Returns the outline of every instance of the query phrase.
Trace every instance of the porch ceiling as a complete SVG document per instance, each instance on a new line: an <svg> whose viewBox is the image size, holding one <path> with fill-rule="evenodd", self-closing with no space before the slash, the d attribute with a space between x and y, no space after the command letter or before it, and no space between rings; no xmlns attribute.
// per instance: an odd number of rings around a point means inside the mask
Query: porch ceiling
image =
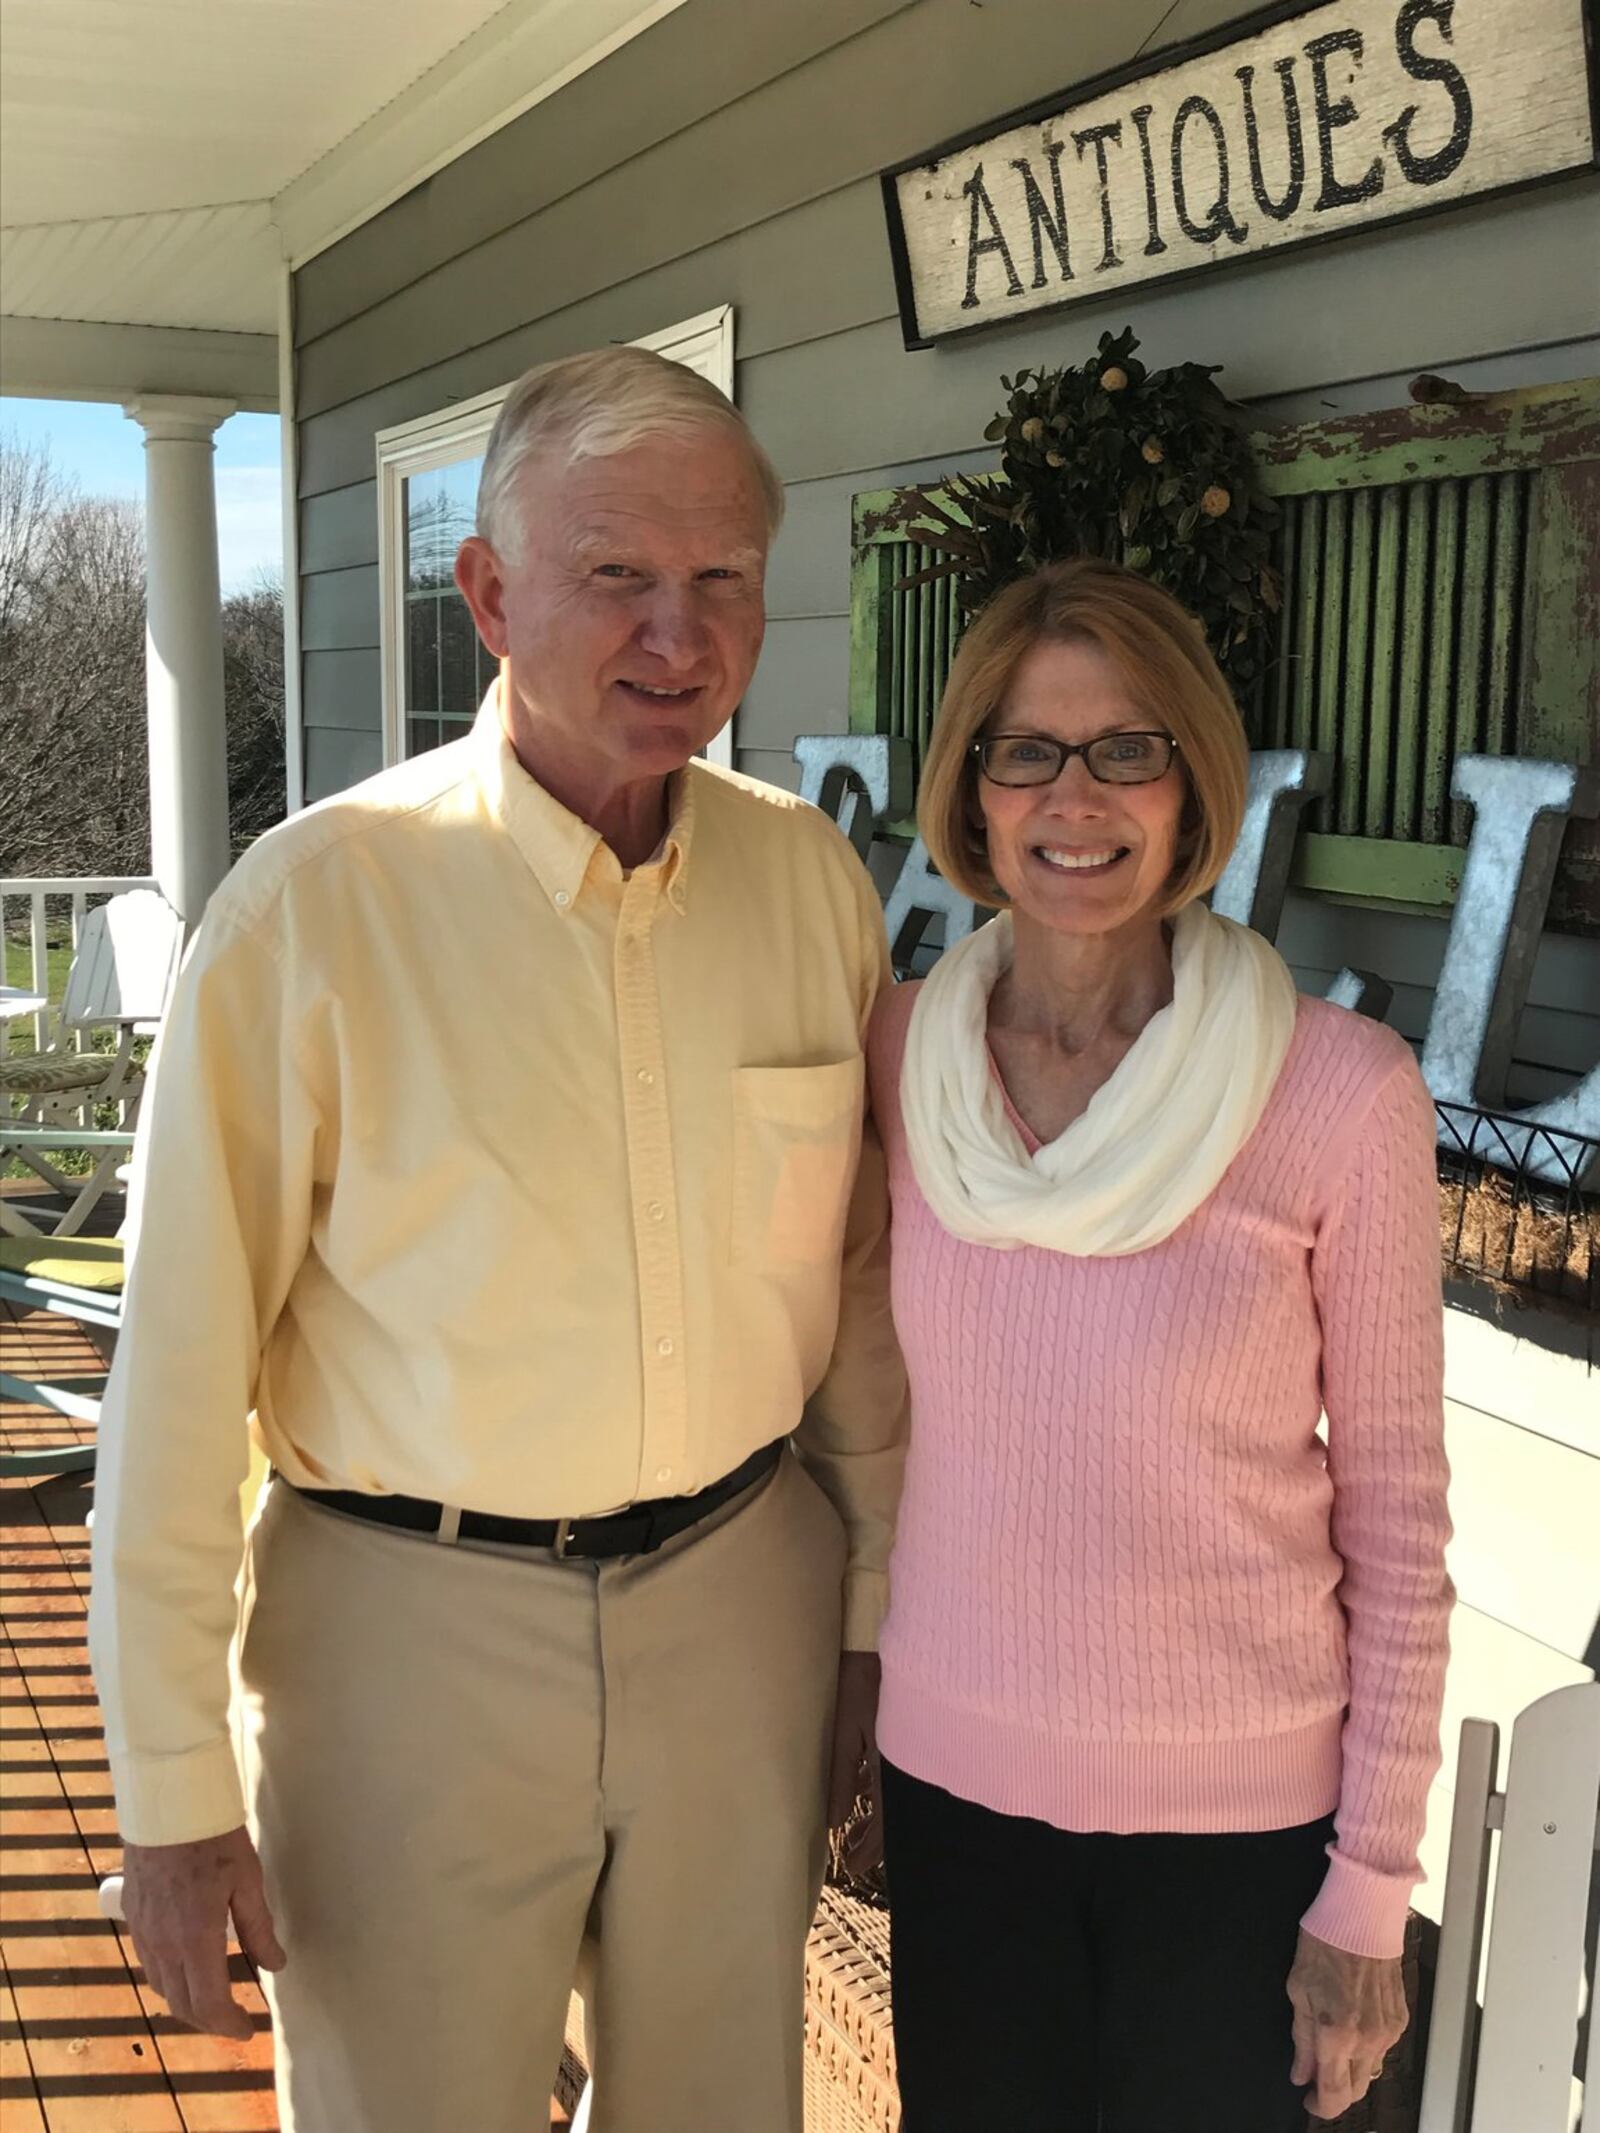
<svg viewBox="0 0 1600 2133"><path fill-rule="evenodd" d="M683 2L676 0L272 0L0 0L0 391L103 397L161 382L142 373L174 330L207 336L212 390L224 390L233 336L240 399L260 405L264 356L271 364L283 261L299 262ZM107 338L105 327L143 330Z"/></svg>

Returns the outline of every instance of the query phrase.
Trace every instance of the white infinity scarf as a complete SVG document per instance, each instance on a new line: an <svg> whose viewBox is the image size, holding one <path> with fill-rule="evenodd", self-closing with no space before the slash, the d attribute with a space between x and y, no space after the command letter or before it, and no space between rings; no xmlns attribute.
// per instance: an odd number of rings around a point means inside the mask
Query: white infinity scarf
<svg viewBox="0 0 1600 2133"><path fill-rule="evenodd" d="M1013 920L1003 912L943 955L923 985L911 1016L901 1074L902 1110L914 1175L942 1226L967 1241L1005 1249L1029 1244L1080 1256L1130 1254L1167 1239L1209 1196L1259 1120L1283 1063L1295 1025L1296 990L1284 961L1262 936L1192 902L1172 925L1174 998L1156 1013L1081 1115L1031 1157L1007 1114L987 1049L987 1009L992 988L1013 960Z"/></svg>

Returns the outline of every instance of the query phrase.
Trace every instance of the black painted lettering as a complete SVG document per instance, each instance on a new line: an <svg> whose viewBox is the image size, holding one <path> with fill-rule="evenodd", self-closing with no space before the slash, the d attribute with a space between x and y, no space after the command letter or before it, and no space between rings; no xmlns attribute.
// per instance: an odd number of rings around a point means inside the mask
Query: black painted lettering
<svg viewBox="0 0 1600 2133"><path fill-rule="evenodd" d="M1473 100L1462 70L1447 59L1426 57L1416 50L1416 31L1423 20L1434 20L1445 43L1453 42L1454 0L1405 0L1396 21L1396 44L1401 65L1415 81L1438 81L1452 98L1453 128L1443 147L1428 155L1416 155L1411 146L1411 132L1418 115L1418 107L1410 104L1385 131L1383 138L1391 145L1404 179L1416 185L1436 185L1457 170L1469 150L1473 118Z"/></svg>
<svg viewBox="0 0 1600 2133"><path fill-rule="evenodd" d="M1237 69L1237 77L1241 83L1252 191L1257 206L1265 215L1280 221L1288 219L1298 211L1304 192L1306 162L1298 91L1294 76L1295 58L1294 54L1276 61L1274 70L1279 77L1289 169L1284 195L1276 201L1268 192L1263 171L1260 137L1254 93L1254 68L1248 64Z"/></svg>
<svg viewBox="0 0 1600 2133"><path fill-rule="evenodd" d="M1134 109L1131 116L1138 133L1144 179L1149 236L1145 248L1145 257L1155 256L1165 252L1167 247L1159 232L1158 209L1154 164L1149 131L1149 122L1153 109L1153 105L1145 104Z"/></svg>
<svg viewBox="0 0 1600 2133"><path fill-rule="evenodd" d="M1087 146L1093 145L1097 164L1103 237L1103 252L1097 271L1104 271L1122 264L1115 246L1114 222L1109 190L1107 166L1107 143L1121 144L1121 120L1084 129L1072 135L1078 159L1082 161Z"/></svg>
<svg viewBox="0 0 1600 2133"><path fill-rule="evenodd" d="M1192 94L1180 105L1173 122L1171 151L1174 204L1179 224L1194 243L1213 244L1224 233L1234 243L1244 243L1248 230L1233 217L1229 201L1230 168L1224 123L1215 107L1204 97ZM1211 131L1218 161L1217 193L1203 221L1196 221L1190 213L1183 164L1185 128L1193 118L1201 118Z"/></svg>
<svg viewBox="0 0 1600 2133"><path fill-rule="evenodd" d="M966 287L962 308L976 308L979 302L976 286L979 261L986 253L997 252L1002 260L1007 278L1007 295L1012 296L1022 295L1023 289L995 209L984 184L983 165L979 163L962 189L971 202L970 211ZM980 213L986 218L990 234L981 238L979 234Z"/></svg>
<svg viewBox="0 0 1600 2133"><path fill-rule="evenodd" d="M1359 115L1352 96L1331 97L1327 75L1328 61L1336 51L1346 53L1358 70L1364 54L1364 41L1359 31L1350 29L1333 31L1309 41L1305 48L1312 67L1314 102L1321 171L1321 189L1314 208L1320 213L1377 196L1383 190L1384 172L1382 157L1376 157L1360 179L1350 183L1338 177L1334 168L1334 134L1337 129L1354 123Z"/></svg>
<svg viewBox="0 0 1600 2133"><path fill-rule="evenodd" d="M1013 159L1012 166L1022 177L1029 216L1033 258L1032 287L1037 290L1046 286L1042 239L1047 236L1053 249L1060 278L1064 283L1073 279L1070 261L1068 228L1064 204L1060 162L1065 143L1057 141L1046 143L1045 153L1049 162L1053 196L1053 214L1046 202L1028 159L1024 157Z"/></svg>

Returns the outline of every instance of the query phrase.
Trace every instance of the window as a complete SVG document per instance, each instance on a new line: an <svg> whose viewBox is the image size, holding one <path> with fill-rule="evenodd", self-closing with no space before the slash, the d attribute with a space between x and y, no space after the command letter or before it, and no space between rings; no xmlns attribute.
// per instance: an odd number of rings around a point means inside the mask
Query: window
<svg viewBox="0 0 1600 2133"><path fill-rule="evenodd" d="M389 439L380 438L380 498L386 538L380 541L380 580L384 611L383 669L386 761L393 761L458 737L470 725L495 666L479 642L466 604L453 583L453 561L461 540L473 530L477 475L503 392L453 410L435 424L413 425L403 447L385 449Z"/></svg>
<svg viewBox="0 0 1600 2133"><path fill-rule="evenodd" d="M461 540L473 529L477 484L489 435L510 383L494 391L378 434L377 449L384 761L388 764L459 737L468 729L496 668L482 647L465 603L453 583L453 564ZM651 348L694 369L733 398L733 313L728 305L642 339L636 345ZM706 749L711 760L732 764L732 722Z"/></svg>

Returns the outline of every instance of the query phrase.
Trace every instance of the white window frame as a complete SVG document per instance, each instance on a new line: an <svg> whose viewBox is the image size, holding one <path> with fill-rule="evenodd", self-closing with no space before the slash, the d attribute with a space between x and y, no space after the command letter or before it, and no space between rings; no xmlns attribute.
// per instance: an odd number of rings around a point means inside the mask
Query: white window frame
<svg viewBox="0 0 1600 2133"><path fill-rule="evenodd" d="M404 482L410 477L481 455L509 385L451 406L431 416L379 432L376 437L379 528L380 647L383 759L388 767L406 756L403 703L406 647Z"/></svg>
<svg viewBox="0 0 1600 2133"><path fill-rule="evenodd" d="M387 767L405 757L403 690L406 622L405 603L404 483L409 477L481 455L512 381L501 387L376 434L383 760ZM723 305L634 342L681 362L714 382L731 401L734 397L734 317L732 305ZM734 764L734 717L704 750L708 760L728 767Z"/></svg>
<svg viewBox="0 0 1600 2133"><path fill-rule="evenodd" d="M735 399L733 307L725 304L658 332L641 337L633 345L657 352L694 370L714 383L731 402Z"/></svg>

